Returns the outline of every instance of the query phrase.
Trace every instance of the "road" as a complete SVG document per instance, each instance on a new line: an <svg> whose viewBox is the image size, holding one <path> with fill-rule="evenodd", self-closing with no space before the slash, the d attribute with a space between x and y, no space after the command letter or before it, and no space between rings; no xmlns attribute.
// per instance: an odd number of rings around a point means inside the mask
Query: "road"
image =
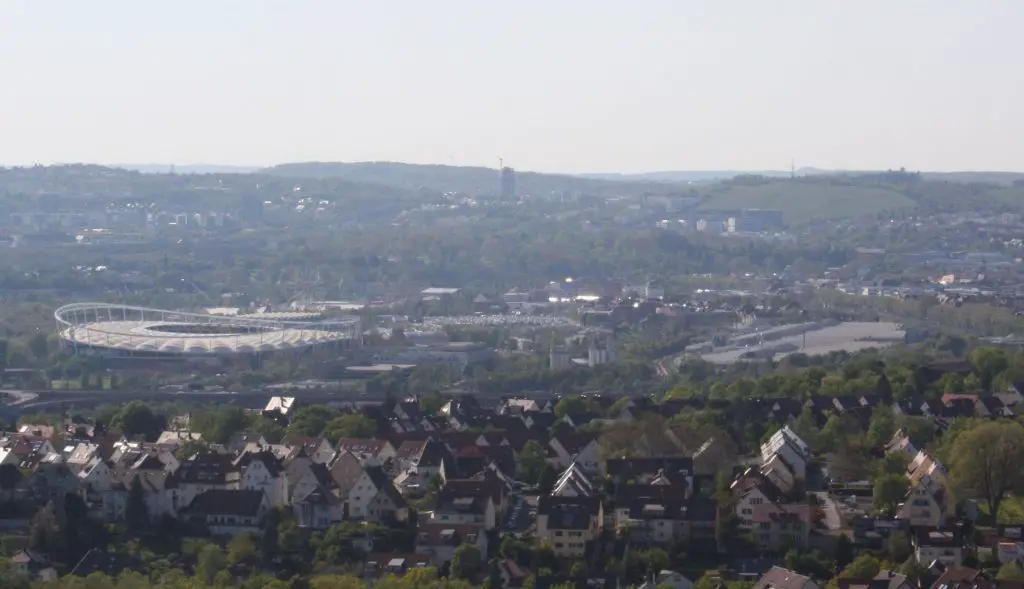
<svg viewBox="0 0 1024 589"><path fill-rule="evenodd" d="M828 529L833 530L837 530L842 528L842 520L837 506L827 492L813 492L814 495L817 496L821 503L821 508L825 516L825 523Z"/></svg>
<svg viewBox="0 0 1024 589"><path fill-rule="evenodd" d="M263 408L271 396L278 395L294 396L308 402L317 403L344 402L362 403L382 401L385 396L333 390L327 391L310 390L290 391L273 391L263 390L243 392L171 391L108 390L104 391L73 390L7 390L6 408L25 412L36 411L63 405L71 405L81 408L105 404L123 403L132 400L174 401L192 404L212 403L238 405L248 408ZM482 399L497 399L506 395L476 395ZM546 396L532 393L533 397L542 398Z"/></svg>

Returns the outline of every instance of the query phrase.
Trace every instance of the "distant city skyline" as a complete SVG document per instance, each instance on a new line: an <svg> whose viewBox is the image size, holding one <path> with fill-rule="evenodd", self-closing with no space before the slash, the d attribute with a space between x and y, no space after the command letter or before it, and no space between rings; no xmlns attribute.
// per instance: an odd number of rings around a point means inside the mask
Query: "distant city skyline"
<svg viewBox="0 0 1024 589"><path fill-rule="evenodd" d="M178 1L170 8L125 0L53 1L12 0L0 6L0 166L69 163L261 167L303 161L377 161L498 167L499 157L516 170L575 174L723 170L788 170L790 165L828 170L1024 171L1024 74L1016 64L1024 43L1016 29L1024 17L1024 3L982 0L967 5L949 0L862 1L816 0L705 2L682 0L520 2L501 6L469 1L352 3L312 0L285 3L266 0Z"/></svg>

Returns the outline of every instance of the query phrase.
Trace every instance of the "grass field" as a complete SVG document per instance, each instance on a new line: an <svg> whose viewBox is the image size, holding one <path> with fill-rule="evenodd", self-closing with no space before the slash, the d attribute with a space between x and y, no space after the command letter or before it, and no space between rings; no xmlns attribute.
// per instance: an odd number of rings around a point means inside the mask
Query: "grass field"
<svg viewBox="0 0 1024 589"><path fill-rule="evenodd" d="M1024 497L1010 494L1006 496L1000 504L998 517L996 519L996 523L1019 523L1024 520ZM988 516L989 510L985 501L979 501L978 506L980 511Z"/></svg>
<svg viewBox="0 0 1024 589"><path fill-rule="evenodd" d="M914 201L898 192L882 188L861 187L837 184L790 182L781 181L754 185L734 185L726 187L720 192L712 195L698 207L703 210L732 210L748 208L774 209L782 211L787 223L796 223L824 219L847 218L916 206Z"/></svg>

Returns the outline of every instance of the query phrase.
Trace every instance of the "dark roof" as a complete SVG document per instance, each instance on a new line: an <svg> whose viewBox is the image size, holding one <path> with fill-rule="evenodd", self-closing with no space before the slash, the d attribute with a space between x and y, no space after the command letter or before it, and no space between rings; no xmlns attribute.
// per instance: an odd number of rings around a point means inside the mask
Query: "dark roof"
<svg viewBox="0 0 1024 589"><path fill-rule="evenodd" d="M585 529L589 527L590 517L600 514L601 502L600 498L592 497L563 497L541 496L539 500L537 513L548 517L548 528L557 529Z"/></svg>
<svg viewBox="0 0 1024 589"><path fill-rule="evenodd" d="M450 454L446 446L441 442L429 439L421 452L417 465L423 467L440 468L444 460L450 458Z"/></svg>
<svg viewBox="0 0 1024 589"><path fill-rule="evenodd" d="M921 526L913 529L914 537L914 542L916 546L927 546L934 547L938 546L955 547L963 547L963 528L959 526L948 526L940 528Z"/></svg>
<svg viewBox="0 0 1024 589"><path fill-rule="evenodd" d="M790 570L777 566L773 566L768 572L763 575L755 585L753 589L802 589L806 583L811 581L809 577L802 575Z"/></svg>
<svg viewBox="0 0 1024 589"><path fill-rule="evenodd" d="M243 470L255 461L261 461L273 478L280 476L282 470L279 459L269 450L263 450L259 452L245 452L237 458L234 464L241 470Z"/></svg>
<svg viewBox="0 0 1024 589"><path fill-rule="evenodd" d="M237 475L238 470L233 463L230 455L209 451L196 454L191 460L182 460L176 473L179 483L187 483L211 485L216 484L223 484L227 482L231 474Z"/></svg>
<svg viewBox="0 0 1024 589"><path fill-rule="evenodd" d="M205 515L248 517L255 517L259 515L259 511L265 497L263 491L249 490L218 490L207 490L196 496L186 510L189 514L198 515Z"/></svg>
<svg viewBox="0 0 1024 589"><path fill-rule="evenodd" d="M338 490L339 495L343 497L347 497L349 491L362 474L363 470L362 466L358 459L352 454L346 451L339 453L331 463L329 471L331 479Z"/></svg>
<svg viewBox="0 0 1024 589"><path fill-rule="evenodd" d="M660 473L670 480L681 477L692 475L693 471L693 459L689 457L651 457L647 458L629 458L607 459L606 464L607 475L620 480L625 480L642 476L653 476Z"/></svg>
<svg viewBox="0 0 1024 589"><path fill-rule="evenodd" d="M457 480L446 483L438 493L435 510L441 512L455 512L482 515L485 511L488 501L493 502L493 496L494 490L492 485L486 481Z"/></svg>
<svg viewBox="0 0 1024 589"><path fill-rule="evenodd" d="M948 589L965 589L977 587L984 587L991 586L982 571L976 569L964 567L948 568L938 577L931 586L934 588L944 587Z"/></svg>
<svg viewBox="0 0 1024 589"><path fill-rule="evenodd" d="M584 575L572 576L567 575L549 576L537 576L535 579L535 589L549 589L553 587L571 587L574 589L615 589L620 586L618 577L606 574L589 576Z"/></svg>
<svg viewBox="0 0 1024 589"><path fill-rule="evenodd" d="M383 492L391 501L397 509L401 509L407 505L406 501L395 487L393 483L381 466L368 466L363 469L379 492Z"/></svg>
<svg viewBox="0 0 1024 589"><path fill-rule="evenodd" d="M536 411L534 412L525 413L521 416L525 424L528 420L530 423L530 428L537 431L546 431L550 429L558 419L553 413L548 413Z"/></svg>

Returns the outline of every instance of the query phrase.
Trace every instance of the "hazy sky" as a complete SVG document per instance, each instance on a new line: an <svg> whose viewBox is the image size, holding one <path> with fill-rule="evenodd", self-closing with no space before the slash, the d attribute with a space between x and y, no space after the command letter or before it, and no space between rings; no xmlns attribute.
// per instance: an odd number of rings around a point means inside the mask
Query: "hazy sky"
<svg viewBox="0 0 1024 589"><path fill-rule="evenodd" d="M394 161L496 165L499 156L520 169L575 172L686 169L786 169L794 156L798 166L856 169L880 168L1024 170L1024 0L473 0L175 0L169 3L132 0L1 0L0 5L0 165L67 162L270 164L287 161Z"/></svg>

